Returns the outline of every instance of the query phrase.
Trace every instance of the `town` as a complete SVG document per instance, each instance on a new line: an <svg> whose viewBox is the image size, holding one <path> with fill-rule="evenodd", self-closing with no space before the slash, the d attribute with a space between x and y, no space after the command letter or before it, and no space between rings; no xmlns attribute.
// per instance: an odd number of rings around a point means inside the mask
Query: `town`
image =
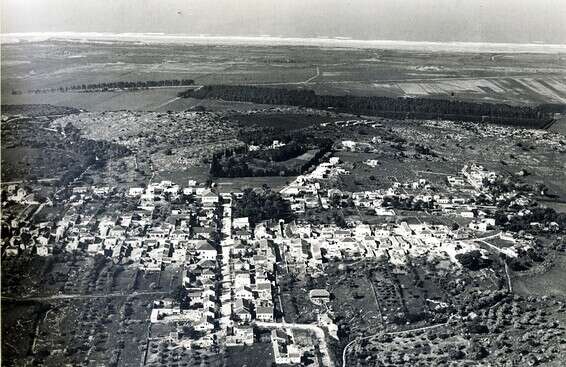
<svg viewBox="0 0 566 367"><path fill-rule="evenodd" d="M467 2L358 0L342 1L142 1L1 0L0 177L0 365L10 367L229 367L566 366L566 61L565 1Z"/></svg>
<svg viewBox="0 0 566 367"><path fill-rule="evenodd" d="M269 188L251 188L244 191L222 190L215 183L190 180L182 185L169 181L151 182L146 186L124 188L70 185L68 197L61 196L65 214L56 222L42 222L32 226L22 226L36 211L29 211L7 223L13 232L4 247L6 257L82 252L92 257L102 256L117 264L138 269L144 275L171 271L179 275L174 296L153 301L150 318L151 327L143 362L149 365L159 362L162 351L156 347L166 342L169 348L216 350L221 347L254 345L262 332L269 332L275 364L297 364L312 355L320 366L336 365L325 338L339 339L336 313L330 300L333 295L329 289L313 287L307 291L311 304L321 306L316 323L299 323L287 314L282 297L282 278L321 278L332 264L351 264L361 261L389 262L403 272L413 258L423 258L430 262L448 262L450 267L462 267L467 254L477 252L483 256L495 251L511 261L535 246L533 236L498 230L494 214L500 201L510 200L517 205L528 203L530 199L527 193L509 192L494 197L489 188L498 180L497 174L473 163L463 166L459 176L447 176L441 191L425 179L411 182L397 182L386 190L348 192L326 187L328 178L351 174L341 165L340 158L331 156L308 173L297 177L277 193L288 207L292 220L273 218L256 222L257 218L239 216L241 203L255 191L260 195ZM49 201L40 203L19 184L5 187L7 201L36 207L54 205ZM432 217L459 217L461 222L443 223L400 215L402 209L415 205ZM301 218L310 210L343 212L331 223L312 223ZM561 231L558 222L534 223L529 224L545 231ZM364 214L344 218L344 209ZM309 342L297 343L298 335ZM381 310L384 323L386 310ZM516 215L525 214L518 209Z"/></svg>

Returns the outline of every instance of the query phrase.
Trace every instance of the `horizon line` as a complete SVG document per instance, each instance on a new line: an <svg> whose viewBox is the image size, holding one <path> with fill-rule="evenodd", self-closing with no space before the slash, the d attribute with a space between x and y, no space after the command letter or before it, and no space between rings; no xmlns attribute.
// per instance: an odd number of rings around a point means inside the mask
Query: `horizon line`
<svg viewBox="0 0 566 367"><path fill-rule="evenodd" d="M348 48L379 48L405 50L452 51L499 52L526 52L549 53L566 52L566 44L554 43L516 43L463 41L421 41L372 39L374 40L355 39L341 36L293 37L265 35L247 36L233 36L202 34L197 35L176 33L144 32L122 32L118 33L106 32L82 32L63 31L59 32L24 32L0 33L0 44L14 44L23 42L40 42L60 39L85 43L89 41L138 42L172 44L207 44L262 45L267 46L266 41L276 42L275 46L317 46L321 47L330 46Z"/></svg>

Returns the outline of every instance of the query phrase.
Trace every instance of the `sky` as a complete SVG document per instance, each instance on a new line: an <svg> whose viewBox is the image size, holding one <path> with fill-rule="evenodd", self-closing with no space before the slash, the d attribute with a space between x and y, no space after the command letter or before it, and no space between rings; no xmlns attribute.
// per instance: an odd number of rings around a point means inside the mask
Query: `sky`
<svg viewBox="0 0 566 367"><path fill-rule="evenodd" d="M551 43L566 44L566 0L1 0L1 33L39 32L71 32L154 33L229 36L254 36L267 35L279 37L343 37L365 40L395 40L449 42Z"/></svg>

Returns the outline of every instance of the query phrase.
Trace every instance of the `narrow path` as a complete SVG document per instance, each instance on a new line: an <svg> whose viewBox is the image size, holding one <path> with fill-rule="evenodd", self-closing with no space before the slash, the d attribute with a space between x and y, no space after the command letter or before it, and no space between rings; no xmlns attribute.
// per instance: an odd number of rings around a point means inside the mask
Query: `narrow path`
<svg viewBox="0 0 566 367"><path fill-rule="evenodd" d="M491 235L490 235L483 237L479 237L471 238L456 240L455 242L459 243L460 242L466 242L484 241L488 239L496 238L500 237L501 233L502 232L498 232L498 233ZM499 250L499 248L495 247L495 248ZM492 246L494 245L488 244Z"/></svg>
<svg viewBox="0 0 566 367"><path fill-rule="evenodd" d="M17 302L36 301L64 300L71 299L89 299L110 298L114 298L145 295L150 295L171 294L167 291L145 291L143 292L135 292L129 293L121 292L117 292L105 294L60 294L49 296L25 297L21 297L1 296L1 300L13 301Z"/></svg>
<svg viewBox="0 0 566 367"><path fill-rule="evenodd" d="M383 318L382 309L378 299L378 296L373 283L370 279L369 282L372 289L372 291L375 301L377 308L379 313L380 321L382 325L383 330L385 330L385 325L383 322Z"/></svg>
<svg viewBox="0 0 566 367"><path fill-rule="evenodd" d="M173 98L164 102L161 104L153 108L154 109L156 110L174 102L182 98L180 97L176 97L174 98Z"/></svg>
<svg viewBox="0 0 566 367"><path fill-rule="evenodd" d="M327 84L331 85L338 84L367 83L376 84L405 83L431 83L449 81L465 81L488 80L499 80L509 78L519 78L540 77L540 75L520 74L518 75L495 76L477 77L451 77L449 76L437 78L417 78L395 79L365 80L329 80L316 83L319 84ZM288 85L298 85L305 84L306 80L301 82L274 82L254 83L244 84L247 85L255 85L259 86L263 85L267 86Z"/></svg>
<svg viewBox="0 0 566 367"><path fill-rule="evenodd" d="M286 323L285 318L285 313L283 308L283 304L281 296L281 293L279 289L278 298L282 315L282 317L281 318L283 323Z"/></svg>
<svg viewBox="0 0 566 367"><path fill-rule="evenodd" d="M320 76L320 70L318 65L316 68L316 75L313 76L301 83L306 84L312 81Z"/></svg>
<svg viewBox="0 0 566 367"><path fill-rule="evenodd" d="M47 318L49 313L54 310L54 308L50 308L45 314L42 320L38 322L37 323L33 337L33 341L31 349L33 354L37 353L36 352L36 346L40 328L42 324L46 321Z"/></svg>
<svg viewBox="0 0 566 367"><path fill-rule="evenodd" d="M84 175L90 170L93 165L89 165L83 172L76 177L69 183L62 188L55 192L56 193L52 196L54 197L58 194L66 189L78 181L81 180Z"/></svg>
<svg viewBox="0 0 566 367"><path fill-rule="evenodd" d="M454 176L456 174L451 174L440 172L425 171L419 170L415 170L417 171L413 171L418 174L420 173L434 175L450 176Z"/></svg>
<svg viewBox="0 0 566 367"><path fill-rule="evenodd" d="M487 246L493 250L497 252L505 255L511 257L515 257L516 255L512 252L508 251L507 252L508 248L504 248L502 249L484 240L489 239L487 238L480 238L482 239L468 240L471 242L478 242L483 244ZM493 236L489 238L491 238L495 238Z"/></svg>
<svg viewBox="0 0 566 367"><path fill-rule="evenodd" d="M511 278L509 272L508 265L506 260L504 260L504 266L506 274L508 285L508 291L511 293L513 293L513 288Z"/></svg>

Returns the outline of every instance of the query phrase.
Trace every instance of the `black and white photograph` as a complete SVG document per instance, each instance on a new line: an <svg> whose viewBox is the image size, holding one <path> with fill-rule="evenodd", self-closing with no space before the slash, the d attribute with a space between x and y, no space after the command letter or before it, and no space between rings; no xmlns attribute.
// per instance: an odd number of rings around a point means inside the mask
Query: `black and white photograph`
<svg viewBox="0 0 566 367"><path fill-rule="evenodd" d="M380 367L409 366L483 367L566 366L566 0L0 0L0 73L1 367Z"/></svg>

